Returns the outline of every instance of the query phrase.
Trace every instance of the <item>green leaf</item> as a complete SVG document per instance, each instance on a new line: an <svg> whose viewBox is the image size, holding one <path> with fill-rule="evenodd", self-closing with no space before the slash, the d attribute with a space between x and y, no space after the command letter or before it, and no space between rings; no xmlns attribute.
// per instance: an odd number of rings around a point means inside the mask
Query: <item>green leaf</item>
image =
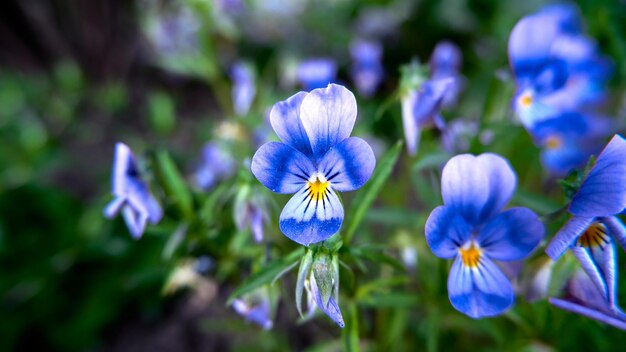
<svg viewBox="0 0 626 352"><path fill-rule="evenodd" d="M346 311L346 325L342 332L342 339L344 347L344 350L350 352L359 351L359 327L358 310L356 304L350 302Z"/></svg>
<svg viewBox="0 0 626 352"><path fill-rule="evenodd" d="M390 265L396 269L401 271L405 271L405 266L399 260L384 253L384 248L380 247L373 247L365 247L355 248L353 247L348 249L348 253L356 258L363 259L376 263L382 263Z"/></svg>
<svg viewBox="0 0 626 352"><path fill-rule="evenodd" d="M167 151L162 151L156 154L157 168L157 175L167 195L172 198L173 202L178 208L183 216L187 219L193 219L193 202L191 194L184 180Z"/></svg>
<svg viewBox="0 0 626 352"><path fill-rule="evenodd" d="M159 133L164 134L169 132L175 127L175 104L171 97L166 92L156 92L150 95L148 104L149 110L150 122L153 128Z"/></svg>
<svg viewBox="0 0 626 352"><path fill-rule="evenodd" d="M413 165L412 170L413 173L416 173L426 169L438 169L442 165L446 163L452 156L452 154L445 152L434 152L436 153L431 153L421 158Z"/></svg>
<svg viewBox="0 0 626 352"><path fill-rule="evenodd" d="M375 169L371 178L354 199L348 215L346 218L349 222L344 235L345 242L349 243L356 230L362 221L367 211L375 199L391 173L401 151L403 142L399 140L382 158Z"/></svg>
<svg viewBox="0 0 626 352"><path fill-rule="evenodd" d="M312 251L307 249L305 255L301 261L298 272L295 295L296 301L296 307L299 314L302 319L304 316L302 312L302 296L306 279L310 271L311 266L312 262Z"/></svg>
<svg viewBox="0 0 626 352"><path fill-rule="evenodd" d="M230 305L234 299L272 282L276 276L283 274L285 269L295 264L304 254L304 248L300 247L286 256L271 262L266 265L259 271L250 276L232 293L228 299L227 304Z"/></svg>

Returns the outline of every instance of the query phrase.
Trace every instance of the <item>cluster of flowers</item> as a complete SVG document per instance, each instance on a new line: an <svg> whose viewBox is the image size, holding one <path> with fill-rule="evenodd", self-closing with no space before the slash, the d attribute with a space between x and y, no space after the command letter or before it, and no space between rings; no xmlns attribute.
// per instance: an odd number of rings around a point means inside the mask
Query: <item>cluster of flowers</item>
<svg viewBox="0 0 626 352"><path fill-rule="evenodd" d="M595 154L601 149L602 141L611 133L612 127L608 120L600 115L597 109L606 99L606 83L612 72L612 62L600 54L596 43L584 34L578 8L572 4L558 4L545 7L538 12L522 18L511 32L508 49L510 64L514 74L517 87L513 102L513 107L523 125L533 137L536 144L542 148L542 160L545 167L555 176L563 176L573 169L583 167L590 155Z"/></svg>
<svg viewBox="0 0 626 352"><path fill-rule="evenodd" d="M357 116L357 104L353 92L333 82L336 66L328 60L316 60L300 68L306 90L275 104L269 113L269 123L280 140L262 144L252 158L250 170L261 184L276 193L294 194L284 207L279 217L279 227L284 236L307 248L300 264L296 289L296 306L302 315L301 300L304 289L308 295L308 316L320 309L342 328L345 324L338 304L339 278L337 250L341 244L336 239L344 219L344 209L338 193L357 190L369 180L377 163L374 153L367 141L351 135ZM454 259L448 281L449 300L455 309L473 318L496 316L508 310L514 303L514 287L497 262L519 261L528 257L544 239L545 227L537 214L524 206L504 209L516 190L517 177L509 162L498 154L487 153L477 156L465 154L454 156L443 166L441 181L443 204L432 211L425 225L425 238L433 254L444 259ZM594 43L582 34L576 8L560 5L550 7L521 20L511 34L509 52L518 87L514 106L524 125L541 146L545 146L544 162L554 173L564 173L585 163L598 138L607 134L609 128L603 119L588 113L587 108L601 102L610 65L598 55ZM546 252L554 261L569 249L580 262L582 270L570 279L566 297L549 299L555 306L596 319L626 330L626 314L617 306L616 293L617 274L614 241L626 249L626 228L615 215L626 213L626 139L616 134L589 171L567 209L573 216L547 245ZM424 68L414 63L404 68L401 90L403 122L408 153L417 154L420 130L429 125L446 128L440 110L455 104L462 86L460 50L445 41L437 46L431 59L428 79ZM133 237L139 239L148 222L157 223L164 213L144 180L136 160L126 144L117 143L113 175L113 199L104 212L110 218L121 212ZM357 41L351 48L355 63L353 73L355 84L365 96L372 94L382 78L381 47L371 42ZM204 161L196 174L196 183L208 191L218 180L232 175L236 162L217 145L210 143L203 150ZM232 69L233 97L237 114L245 116L255 95L253 72L246 65L237 65ZM258 242L262 240L264 223L267 219L266 207L252 196L243 196L235 223L241 227L249 226ZM235 299L233 306L236 311L265 328L272 328L268 296L256 294L253 300Z"/></svg>

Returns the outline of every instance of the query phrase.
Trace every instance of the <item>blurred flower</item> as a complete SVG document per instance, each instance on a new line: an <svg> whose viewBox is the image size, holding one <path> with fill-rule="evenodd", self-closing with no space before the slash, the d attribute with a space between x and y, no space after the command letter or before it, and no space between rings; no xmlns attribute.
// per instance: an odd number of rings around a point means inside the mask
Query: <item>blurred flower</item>
<svg viewBox="0 0 626 352"><path fill-rule="evenodd" d="M595 164L589 172L569 205L569 211L573 216L558 232L550 242L545 251L555 262L568 248L574 254L586 272L612 307L616 307L615 294L615 257L613 241L617 241L622 247L626 249L626 229L616 215L624 211L626 207L626 158L626 140L617 134L599 156Z"/></svg>
<svg viewBox="0 0 626 352"><path fill-rule="evenodd" d="M151 9L152 15L148 18L146 30L148 38L158 54L164 56L177 56L194 55L198 53L199 47L198 33L202 25L199 20L189 7L178 5L173 5L173 8L166 12Z"/></svg>
<svg viewBox="0 0 626 352"><path fill-rule="evenodd" d="M517 23L509 38L509 57L517 85L513 106L524 126L530 129L538 122L555 115L564 110L576 110L596 105L604 100L606 93L606 81L610 78L612 71L612 63L600 54L595 42L582 33L578 9L569 3L549 6L534 14L525 17Z"/></svg>
<svg viewBox="0 0 626 352"><path fill-rule="evenodd" d="M530 132L538 146L542 148L541 160L544 166L552 175L563 176L574 169L583 167L591 155L599 152L602 146L601 141L609 132L612 127L611 122L605 118L573 112L565 112L537 123Z"/></svg>
<svg viewBox="0 0 626 352"><path fill-rule="evenodd" d="M249 111L255 96L256 92L255 79L253 70L249 65L242 62L236 62L231 68L231 77L233 81L232 92L232 98L234 106L234 110L237 115L242 116L246 115Z"/></svg>
<svg viewBox="0 0 626 352"><path fill-rule="evenodd" d="M374 94L384 75L384 69L381 62L383 49L381 44L378 42L359 39L352 42L350 50L353 61L353 66L351 72L352 78L357 89L361 95L368 97Z"/></svg>
<svg viewBox="0 0 626 352"><path fill-rule="evenodd" d="M449 107L454 106L463 87L463 78L460 73L460 71L462 60L462 55L460 49L454 44L447 41L438 43L433 52L430 61L430 74L432 80L451 79L450 85L446 91L442 103L444 107Z"/></svg>
<svg viewBox="0 0 626 352"><path fill-rule="evenodd" d="M337 65L334 60L326 58L316 58L307 60L300 63L297 69L297 76L300 83L306 91L310 91L314 89L326 87L329 83L335 82L337 71Z"/></svg>
<svg viewBox="0 0 626 352"><path fill-rule="evenodd" d="M271 316L271 312L269 295L266 288L262 288L242 298L235 299L232 304L233 309L247 321L252 322L262 327L263 329L268 330L272 328L273 324Z"/></svg>
<svg viewBox="0 0 626 352"><path fill-rule="evenodd" d="M303 245L307 245L325 240L337 232L342 224L344 214L343 207L335 191L345 192L359 189L369 178L375 166L375 157L371 148L365 141L357 137L349 137L355 122L357 113L356 101L353 94L343 86L331 84L325 89L315 89L309 93L299 92L288 99L274 105L270 115L272 127L283 142L269 142L260 147L252 159L251 171L261 183L274 192L285 194L295 193L280 215L280 229L290 239Z"/></svg>
<svg viewBox="0 0 626 352"><path fill-rule="evenodd" d="M451 303L459 311L473 318L493 316L501 314L513 304L514 294L511 283L492 260L507 261L521 260L528 256L544 237L544 227L536 214L529 209L518 207L503 211L502 209L512 196L516 187L516 175L506 160L498 155L486 153L477 157L467 154L455 156L444 166L441 183L444 205L436 208L432 211L426 223L425 234L427 242L434 254L441 258L454 260L448 279L448 290Z"/></svg>
<svg viewBox="0 0 626 352"><path fill-rule="evenodd" d="M112 189L112 193L115 198L104 208L104 215L108 218L112 218L121 210L123 216L129 230L133 238L137 239L141 237L145 229L148 220L153 224L159 222L163 214L161 207L150 191L148 185L141 177L136 160L129 147L125 143L117 142L115 150L115 154L113 166Z"/></svg>
<svg viewBox="0 0 626 352"><path fill-rule="evenodd" d="M268 206L258 192L256 192L248 186L242 186L239 190L236 196L233 213L235 224L240 232L248 228L250 229L256 242L259 243L263 241L264 235L264 227L269 219L269 216L266 210Z"/></svg>
<svg viewBox="0 0 626 352"><path fill-rule="evenodd" d="M303 289L307 292L307 316L312 317L318 308L334 321L342 329L345 325L338 303L338 293L339 279L338 260L336 250L329 252L327 248L321 247L315 249L315 255L313 250L307 249L305 255L301 261L296 286L296 304L298 312L302 315L301 304Z"/></svg>
<svg viewBox="0 0 626 352"><path fill-rule="evenodd" d="M611 306L611 303L607 300L605 296L585 273L578 271L568 282L566 298L550 298L549 302L553 305L560 308L610 325L626 331L626 316L621 310Z"/></svg>
<svg viewBox="0 0 626 352"><path fill-rule="evenodd" d="M544 256L543 256L535 260L531 265L530 274L526 277L522 284L523 290L527 301L532 302L547 298L549 293L549 287L554 267L555 262Z"/></svg>
<svg viewBox="0 0 626 352"><path fill-rule="evenodd" d="M434 125L440 129L444 129L445 123L439 112L446 92L452 82L451 78L436 80L425 80L424 75L424 68L415 63L402 67L401 96L403 126L404 130L408 153L414 156L417 152L422 128Z"/></svg>
<svg viewBox="0 0 626 352"><path fill-rule="evenodd" d="M201 159L198 167L194 175L195 184L202 190L207 191L214 187L216 183L233 175L235 171L236 163L232 155L231 155L219 144L215 142L208 142L203 147L201 153Z"/></svg>
<svg viewBox="0 0 626 352"><path fill-rule="evenodd" d="M457 118L447 125L443 131L441 138L442 148L448 152L453 153L465 152L469 150L471 141L479 133L479 125L477 121L467 119Z"/></svg>

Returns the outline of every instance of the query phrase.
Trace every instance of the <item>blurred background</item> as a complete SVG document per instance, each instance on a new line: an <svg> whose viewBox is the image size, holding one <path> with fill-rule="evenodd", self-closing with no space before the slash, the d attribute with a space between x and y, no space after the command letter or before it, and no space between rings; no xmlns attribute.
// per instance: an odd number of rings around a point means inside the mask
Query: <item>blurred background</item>
<svg viewBox="0 0 626 352"><path fill-rule="evenodd" d="M357 94L359 117L355 130L382 152L403 136L398 93L400 66L415 60L426 63L438 41L449 40L461 48L464 88L458 106L444 114L445 119L466 118L480 123L480 133L474 131L465 149L473 153L493 151L509 158L521 181L516 202L545 215L565 204L562 190L541 168L539 152L510 109L514 87L507 59L508 35L518 19L543 7L544 1L438 0L176 0L4 0L0 7L0 349L10 351L150 351L341 350L340 329L321 316L307 322L300 322L293 304L294 272L269 288L273 301L274 328L267 331L242 319L226 302L233 290L263 262L260 258L277 257L297 247L278 232L276 221L285 199L260 188L245 166L257 146L256 135L270 132L264 119L270 106L302 89L304 83L298 80L298 64L310 58L332 58L337 74L335 80ZM375 262L358 263L346 254L347 267L358 268L342 290L360 307L360 346L366 350L589 350L602 351L619 350L626 342L626 333L551 307L543 299L531 304L519 297L516 309L501 318L473 321L450 308L445 287L449 263L434 257L423 243L423 224L431 209L441 203L437 191L430 186L439 165L451 156L439 147L439 134L427 132L417 157L401 156L390 179L364 220L369 226L356 232L355 242L385 247L385 253L401 262L404 247L413 247L418 265L410 269ZM129 145L144 162L153 189L167 213L162 222L149 228L140 240L132 240L122 219L105 220L102 210L109 200L114 146L119 140ZM588 35L596 39L603 54L616 65L604 114L623 120L626 113L626 2L622 0L578 1ZM382 44L383 79L374 94L358 94L351 76L351 43L358 38L375 39ZM202 148L208 141L216 141L234 157L235 171L216 187L199 186L194 175L202 163ZM260 194L268 203L266 241L256 244L248 230L237 227L238 197L243 189ZM238 76L232 67L242 62L256 88L250 106L238 107L230 96ZM401 278L374 295L357 289L394 272ZM172 278L188 269L193 279ZM626 285L622 279L619 299L623 302ZM558 223L547 227L552 235Z"/></svg>

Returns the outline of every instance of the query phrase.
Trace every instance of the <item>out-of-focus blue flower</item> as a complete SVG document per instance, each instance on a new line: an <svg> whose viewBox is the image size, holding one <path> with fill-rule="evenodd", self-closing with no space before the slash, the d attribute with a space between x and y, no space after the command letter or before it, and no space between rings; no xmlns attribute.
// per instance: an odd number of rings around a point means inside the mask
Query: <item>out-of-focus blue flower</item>
<svg viewBox="0 0 626 352"><path fill-rule="evenodd" d="M335 81L337 72L337 65L334 60L326 58L316 58L302 61L297 68L297 76L298 80L305 90L308 91L319 88L323 88Z"/></svg>
<svg viewBox="0 0 626 352"><path fill-rule="evenodd" d="M198 33L201 27L200 21L189 8L181 6L175 6L174 10L164 13L157 13L148 20L146 29L148 38L158 54L164 56L171 56L194 55L198 53L199 49Z"/></svg>
<svg viewBox="0 0 626 352"><path fill-rule="evenodd" d="M235 113L240 116L246 115L249 111L256 94L255 78L253 70L248 64L242 62L238 62L231 67L231 77L233 81L232 92L232 97Z"/></svg>
<svg viewBox="0 0 626 352"><path fill-rule="evenodd" d="M248 228L249 228L256 242L259 243L263 241L264 237L264 228L269 219L266 209L269 207L257 192L256 192L248 186L245 186L240 188L235 200L233 215L234 216L235 224L240 232Z"/></svg>
<svg viewBox="0 0 626 352"><path fill-rule="evenodd" d="M583 248L591 253L597 247L603 252L604 245L614 239L624 248L626 248L626 230L619 219L615 215L623 212L626 207L626 165L626 140L619 135L615 135L602 152L570 203L569 211L573 216L558 232L547 247L546 252L553 260L557 260L567 249Z"/></svg>
<svg viewBox="0 0 626 352"><path fill-rule="evenodd" d="M271 307L268 293L266 289L262 289L254 292L254 293L243 298L235 299L232 304L233 309L247 321L252 322L262 327L263 329L268 330L272 328L273 324L271 316Z"/></svg>
<svg viewBox="0 0 626 352"><path fill-rule="evenodd" d="M362 139L350 136L357 114L356 100L353 94L343 86L330 84L327 88L298 93L286 100L275 104L270 114L271 125L282 142L269 142L260 147L253 157L251 169L256 178L265 186L274 192L285 194L296 193L284 208L280 216L280 229L288 237L299 244L307 245L325 240L337 232L342 224L344 214L343 207L335 191L352 191L361 187L370 177L375 165L375 156L370 146Z"/></svg>
<svg viewBox="0 0 626 352"><path fill-rule="evenodd" d="M215 142L208 142L203 147L201 153L201 159L198 167L194 175L195 184L201 189L207 191L209 190L219 181L229 177L235 172L236 163L232 155L222 148L222 146Z"/></svg>
<svg viewBox="0 0 626 352"><path fill-rule="evenodd" d="M576 112L564 112L556 116L537 123L530 132L534 138L536 144L542 148L541 162L551 174L558 176L564 176L574 169L583 167L591 155L598 153L601 149L601 141L609 132L612 128L612 124L608 119Z"/></svg>
<svg viewBox="0 0 626 352"><path fill-rule="evenodd" d="M136 160L129 147L125 143L117 142L115 149L115 154L113 166L112 189L112 193L115 198L104 208L104 215L109 218L113 217L121 210L123 216L132 237L136 239L140 238L144 231L148 220L153 224L158 223L162 217L163 213L159 204L150 191L148 185L141 177Z"/></svg>
<svg viewBox="0 0 626 352"><path fill-rule="evenodd" d="M426 223L425 234L427 242L434 254L441 258L454 260L448 279L448 290L451 303L459 311L473 318L493 316L501 314L513 304L514 296L512 285L493 260L504 261L516 261L526 258L544 237L544 226L533 211L523 207L517 207L501 211L514 193L516 186L516 175L506 160L498 155L486 153L477 157L469 154L454 156L443 168L441 187L444 205L436 208L432 211Z"/></svg>
<svg viewBox="0 0 626 352"><path fill-rule="evenodd" d="M408 153L414 156L417 152L422 129L433 125L440 129L445 128L445 123L440 114L440 110L447 90L452 82L450 78L435 80L425 80L423 77L423 70L417 63L413 63L402 68L401 96L402 116L404 130Z"/></svg>
<svg viewBox="0 0 626 352"><path fill-rule="evenodd" d="M350 51L353 61L353 66L351 72L352 78L356 87L360 94L367 97L372 96L375 92L384 75L384 69L381 62L382 58L383 48L379 42L359 39L352 42L350 47Z"/></svg>
<svg viewBox="0 0 626 352"><path fill-rule="evenodd" d="M435 81L448 78L452 80L444 95L443 102L443 107L449 107L454 106L463 87L463 78L460 73L462 61L462 55L460 49L454 44L447 41L438 43L433 52L430 61L430 71L431 79Z"/></svg>
<svg viewBox="0 0 626 352"><path fill-rule="evenodd" d="M466 119L458 118L446 125L441 137L441 141L443 149L450 153L466 152L470 147L470 142L479 132L479 125L477 121Z"/></svg>
<svg viewBox="0 0 626 352"><path fill-rule="evenodd" d="M549 302L553 305L560 308L610 325L626 331L626 315L620 310L612 306L605 296L584 272L578 271L568 282L566 298L550 298Z"/></svg>
<svg viewBox="0 0 626 352"><path fill-rule="evenodd" d="M538 122L551 117L563 110L572 110L585 108L599 104L604 100L606 93L606 82L610 77L612 70L612 63L600 54L595 42L581 33L581 28L578 10L575 6L562 4L550 6L534 14L525 17L519 21L513 30L509 39L509 58L517 85L517 91L514 98L513 106L524 126L531 129Z"/></svg>

